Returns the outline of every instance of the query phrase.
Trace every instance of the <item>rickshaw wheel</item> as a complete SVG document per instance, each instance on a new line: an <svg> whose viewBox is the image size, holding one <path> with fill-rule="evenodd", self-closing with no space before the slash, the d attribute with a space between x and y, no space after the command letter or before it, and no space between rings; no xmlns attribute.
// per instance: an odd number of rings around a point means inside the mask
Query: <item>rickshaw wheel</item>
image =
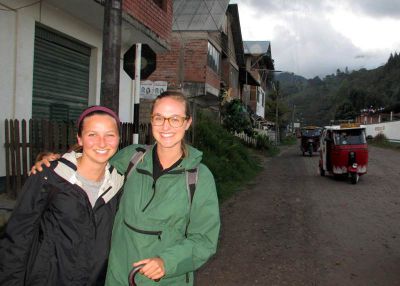
<svg viewBox="0 0 400 286"><path fill-rule="evenodd" d="M344 178L343 177L341 174L333 174L333 176L334 180L338 181Z"/></svg>
<svg viewBox="0 0 400 286"><path fill-rule="evenodd" d="M356 173L352 173L350 177L350 180L352 184L357 184L357 183L359 179L359 175Z"/></svg>
<svg viewBox="0 0 400 286"><path fill-rule="evenodd" d="M323 169L320 165L319 167L320 175L323 176L325 176L325 170L323 170Z"/></svg>

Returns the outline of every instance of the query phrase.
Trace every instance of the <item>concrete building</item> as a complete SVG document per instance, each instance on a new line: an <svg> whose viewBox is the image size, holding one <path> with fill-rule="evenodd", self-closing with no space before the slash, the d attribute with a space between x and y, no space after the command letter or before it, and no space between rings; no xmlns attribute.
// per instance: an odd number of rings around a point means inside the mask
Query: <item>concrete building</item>
<svg viewBox="0 0 400 286"><path fill-rule="evenodd" d="M214 0L199 1L193 0L175 0L174 5L174 23L170 41L171 48L169 52L157 56L157 69L149 78L149 82L165 82L170 86L180 88L200 106L216 109L219 103L218 98L221 90L226 90L231 98L241 98L246 75L249 81L248 89L251 84L260 85L246 69L238 8L236 4L229 5L229 0L218 1ZM141 100L140 119L149 120L149 100Z"/></svg>
<svg viewBox="0 0 400 286"><path fill-rule="evenodd" d="M104 6L104 0L0 0L0 64L2 68L0 75L0 101L2 105L0 136L0 177L5 176L4 119L20 119L41 118L63 120L75 120L78 114L87 106L100 103L101 68L102 58L102 37ZM172 15L173 11L172 0L123 0L122 43L121 60L125 51L137 42L146 43L157 53L166 52L170 47L168 42L172 27ZM123 70L121 62L119 112L122 121L133 121L133 101L132 96L133 82Z"/></svg>

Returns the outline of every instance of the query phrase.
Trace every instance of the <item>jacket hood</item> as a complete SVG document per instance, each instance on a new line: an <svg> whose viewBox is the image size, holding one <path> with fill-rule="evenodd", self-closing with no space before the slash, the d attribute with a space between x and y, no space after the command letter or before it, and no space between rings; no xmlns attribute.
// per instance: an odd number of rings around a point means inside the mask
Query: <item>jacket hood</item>
<svg viewBox="0 0 400 286"><path fill-rule="evenodd" d="M183 159L182 164L185 168L186 169L191 169L196 167L201 163L203 154L201 151L189 145L186 145L187 150L188 152L188 156Z"/></svg>
<svg viewBox="0 0 400 286"><path fill-rule="evenodd" d="M114 168L107 162L105 169L105 176L104 181L99 190L98 197L102 197L105 202L106 203L114 197L118 192L122 186L124 182L124 176L122 175ZM77 159L82 156L82 153L72 152L65 153L59 161L58 159L57 165L54 170L59 176L63 178L70 183L78 185L80 187L82 187L82 183L78 180L76 175L77 171Z"/></svg>

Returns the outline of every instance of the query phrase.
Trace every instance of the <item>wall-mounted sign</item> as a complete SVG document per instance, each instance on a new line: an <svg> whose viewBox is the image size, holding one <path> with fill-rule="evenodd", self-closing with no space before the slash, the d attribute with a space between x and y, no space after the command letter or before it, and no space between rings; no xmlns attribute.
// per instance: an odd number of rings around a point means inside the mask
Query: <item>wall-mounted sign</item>
<svg viewBox="0 0 400 286"><path fill-rule="evenodd" d="M167 82L165 81L151 81L147 80L145 81L141 81L140 97L146 99L153 99L163 92L166 91L167 87Z"/></svg>

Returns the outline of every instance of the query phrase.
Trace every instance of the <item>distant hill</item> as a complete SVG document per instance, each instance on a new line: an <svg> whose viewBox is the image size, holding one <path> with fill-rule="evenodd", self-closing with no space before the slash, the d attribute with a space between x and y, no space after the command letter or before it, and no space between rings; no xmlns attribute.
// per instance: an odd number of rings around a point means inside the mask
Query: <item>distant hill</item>
<svg viewBox="0 0 400 286"><path fill-rule="evenodd" d="M316 77L312 79L308 79L292 73L284 73L275 75L275 81L279 81L281 93L280 97L286 101L290 109L295 105L295 118L301 120L305 124L325 125L329 123L331 119L353 119L359 114L361 109L375 109L382 108L387 112L393 111L400 112L400 54L395 53L391 55L385 65L372 70L363 69L349 73L348 71L343 72L338 69L336 73L328 76L322 79Z"/></svg>

